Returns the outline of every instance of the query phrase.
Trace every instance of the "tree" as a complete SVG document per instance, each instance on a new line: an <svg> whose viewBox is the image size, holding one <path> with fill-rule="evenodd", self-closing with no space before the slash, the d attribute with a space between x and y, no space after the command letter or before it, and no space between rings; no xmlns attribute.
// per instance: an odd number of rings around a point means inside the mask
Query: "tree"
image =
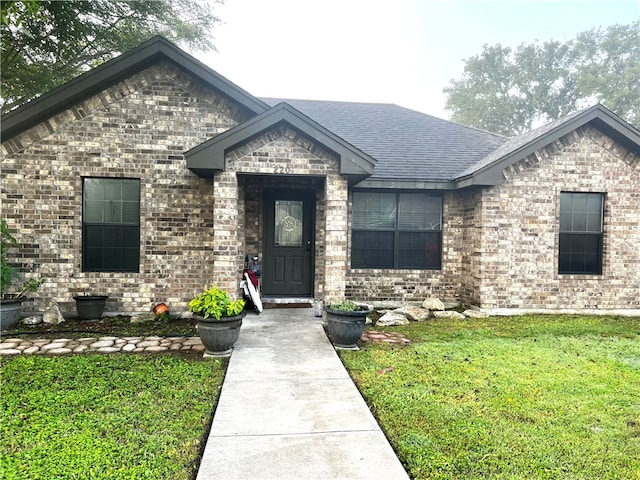
<svg viewBox="0 0 640 480"><path fill-rule="evenodd" d="M627 25L614 25L603 31L595 29L578 34L575 39L564 43L555 41L524 43L514 50L508 47L484 45L482 53L465 60L463 77L444 89L447 96L446 109L453 111L451 120L504 135L519 134L541 124L564 116L580 108L599 102L629 122L637 125L640 121L640 21Z"/></svg>
<svg viewBox="0 0 640 480"><path fill-rule="evenodd" d="M70 0L66 1L44 0L27 0L21 1L1 0L1 34L0 95L3 113L77 76L83 72L118 55L155 35L160 35L191 48L205 51L214 49L210 39L212 28L220 20L213 15L211 4L197 0Z"/></svg>

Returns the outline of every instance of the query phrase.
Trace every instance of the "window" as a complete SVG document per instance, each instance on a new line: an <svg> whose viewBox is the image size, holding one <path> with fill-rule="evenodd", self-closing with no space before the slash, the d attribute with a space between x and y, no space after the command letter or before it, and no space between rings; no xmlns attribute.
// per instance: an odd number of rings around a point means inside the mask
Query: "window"
<svg viewBox="0 0 640 480"><path fill-rule="evenodd" d="M83 181L83 208L82 241L83 271L135 272L139 271L140 228L140 181L136 179L86 178Z"/></svg>
<svg viewBox="0 0 640 480"><path fill-rule="evenodd" d="M574 193L562 192L560 198L559 270L559 274L602 274L603 229L603 215L604 195L600 193Z"/></svg>
<svg viewBox="0 0 640 480"><path fill-rule="evenodd" d="M353 207L351 263L354 268L440 269L441 265L441 235L442 197L437 195L405 193L353 192Z"/></svg>

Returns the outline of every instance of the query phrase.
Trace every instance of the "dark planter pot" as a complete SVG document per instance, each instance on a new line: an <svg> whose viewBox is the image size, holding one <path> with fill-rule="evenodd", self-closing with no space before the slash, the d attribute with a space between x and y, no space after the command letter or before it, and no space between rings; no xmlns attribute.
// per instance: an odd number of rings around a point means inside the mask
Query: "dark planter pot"
<svg viewBox="0 0 640 480"><path fill-rule="evenodd" d="M349 312L331 309L330 307L325 307L328 333L332 342L336 347L352 349L357 348L357 341L361 338L366 320L367 315L371 314L371 310L362 310Z"/></svg>
<svg viewBox="0 0 640 480"><path fill-rule="evenodd" d="M246 312L233 317L223 317L219 320L212 318L205 318L195 315L193 316L197 321L197 329L202 342L206 350L204 355L222 357L229 356L239 336L242 319L246 316Z"/></svg>
<svg viewBox="0 0 640 480"><path fill-rule="evenodd" d="M22 307L22 301L25 299L21 297L22 298L17 298L2 300L0 303L0 329L3 330L13 327L17 322L19 318Z"/></svg>
<svg viewBox="0 0 640 480"><path fill-rule="evenodd" d="M79 318L83 320L99 319L103 314L108 296L94 296L88 295L86 296L75 296L73 297L76 302L76 307Z"/></svg>

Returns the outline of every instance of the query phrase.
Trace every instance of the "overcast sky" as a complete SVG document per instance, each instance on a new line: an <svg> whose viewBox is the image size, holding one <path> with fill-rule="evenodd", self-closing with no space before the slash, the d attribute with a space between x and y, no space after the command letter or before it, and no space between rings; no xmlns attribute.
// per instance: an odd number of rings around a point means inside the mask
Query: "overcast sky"
<svg viewBox="0 0 640 480"><path fill-rule="evenodd" d="M225 0L226 4L216 6L215 11L224 23L214 29L216 51L195 56L222 75L256 96L324 100L393 103L443 118L448 118L442 89L453 79L461 78L465 59L481 52L483 44L516 46L524 42L572 39L576 33L596 27L604 28L615 23L628 24L640 18L640 0L535 0L384 0Z"/></svg>

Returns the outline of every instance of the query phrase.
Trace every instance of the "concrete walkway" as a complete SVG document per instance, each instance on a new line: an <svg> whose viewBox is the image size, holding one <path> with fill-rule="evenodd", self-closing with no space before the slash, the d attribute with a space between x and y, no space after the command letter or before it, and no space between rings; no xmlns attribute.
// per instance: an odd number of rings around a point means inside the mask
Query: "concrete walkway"
<svg viewBox="0 0 640 480"><path fill-rule="evenodd" d="M409 479L406 473L325 335L320 319L313 317L313 309L275 309L245 317L238 342L231 357L198 475L196 480L269 479Z"/></svg>

